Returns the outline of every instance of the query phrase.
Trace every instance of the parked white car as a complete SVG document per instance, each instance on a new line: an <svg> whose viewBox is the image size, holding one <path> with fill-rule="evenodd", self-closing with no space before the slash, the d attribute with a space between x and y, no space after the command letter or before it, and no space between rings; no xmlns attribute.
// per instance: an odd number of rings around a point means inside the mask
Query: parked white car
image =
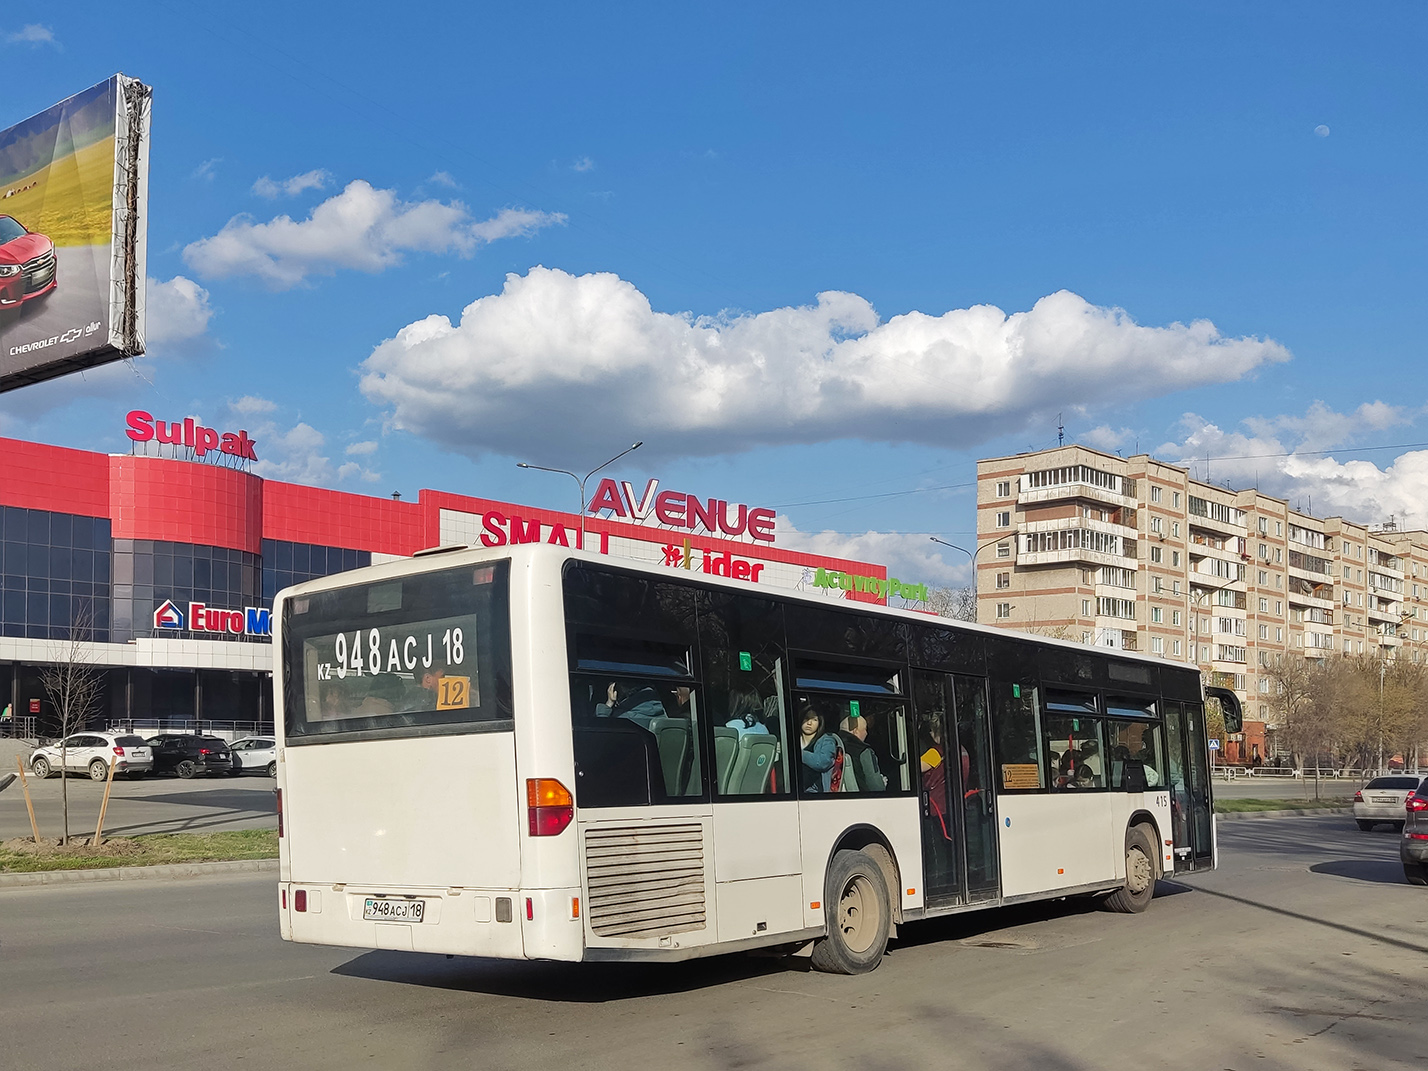
<svg viewBox="0 0 1428 1071"><path fill-rule="evenodd" d="M47 778L53 773L87 773L93 781L106 780L112 761L115 775L143 776L153 770L152 751L142 738L134 735L103 732L81 732L36 749L29 757L29 767L36 777Z"/></svg>
<svg viewBox="0 0 1428 1071"><path fill-rule="evenodd" d="M229 745L233 762L232 775L255 772L264 772L269 776L276 776L276 742L274 738L262 737L246 737L234 741Z"/></svg>
<svg viewBox="0 0 1428 1071"><path fill-rule="evenodd" d="M1417 790L1424 779L1417 775L1389 775L1374 778L1354 794L1353 813L1360 830L1369 831L1378 823L1387 823L1399 830L1403 829L1406 816L1406 800Z"/></svg>

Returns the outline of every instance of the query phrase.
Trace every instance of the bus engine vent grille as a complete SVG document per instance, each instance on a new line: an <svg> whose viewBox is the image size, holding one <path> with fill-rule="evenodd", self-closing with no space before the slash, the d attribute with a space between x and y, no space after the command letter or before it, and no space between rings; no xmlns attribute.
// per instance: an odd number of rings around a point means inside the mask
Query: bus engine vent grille
<svg viewBox="0 0 1428 1071"><path fill-rule="evenodd" d="M701 929L706 927L705 872L702 826L697 822L663 825L605 826L586 830L587 914L594 934L609 937L650 937Z"/></svg>

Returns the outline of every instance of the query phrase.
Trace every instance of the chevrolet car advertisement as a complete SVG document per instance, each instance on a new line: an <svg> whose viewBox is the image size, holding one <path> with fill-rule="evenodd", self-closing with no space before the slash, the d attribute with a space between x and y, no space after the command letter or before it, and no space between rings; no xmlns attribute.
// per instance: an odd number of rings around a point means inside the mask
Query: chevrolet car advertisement
<svg viewBox="0 0 1428 1071"><path fill-rule="evenodd" d="M147 178L151 89L139 81L118 74L0 133L0 392L143 352L143 320Z"/></svg>

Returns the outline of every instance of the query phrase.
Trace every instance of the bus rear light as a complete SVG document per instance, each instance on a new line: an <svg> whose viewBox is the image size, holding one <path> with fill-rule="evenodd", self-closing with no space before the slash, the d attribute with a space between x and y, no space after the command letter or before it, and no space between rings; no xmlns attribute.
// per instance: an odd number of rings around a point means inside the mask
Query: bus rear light
<svg viewBox="0 0 1428 1071"><path fill-rule="evenodd" d="M577 921L580 917L580 901L579 897L572 897L571 904L571 918Z"/></svg>
<svg viewBox="0 0 1428 1071"><path fill-rule="evenodd" d="M280 889L281 908L286 911L288 904L288 897L286 888Z"/></svg>
<svg viewBox="0 0 1428 1071"><path fill-rule="evenodd" d="M526 780L528 809L529 830L530 836L555 836L564 831L573 819L573 797L561 782L555 779L542 778Z"/></svg>
<svg viewBox="0 0 1428 1071"><path fill-rule="evenodd" d="M305 913L307 909L307 891L303 889L294 890L294 895L293 899L294 905L295 912Z"/></svg>
<svg viewBox="0 0 1428 1071"><path fill-rule="evenodd" d="M533 921L533 898L527 897L525 899L526 917L528 921Z"/></svg>
<svg viewBox="0 0 1428 1071"><path fill-rule="evenodd" d="M275 794L278 834L279 838L284 837L284 826L282 800L282 788L276 788Z"/></svg>

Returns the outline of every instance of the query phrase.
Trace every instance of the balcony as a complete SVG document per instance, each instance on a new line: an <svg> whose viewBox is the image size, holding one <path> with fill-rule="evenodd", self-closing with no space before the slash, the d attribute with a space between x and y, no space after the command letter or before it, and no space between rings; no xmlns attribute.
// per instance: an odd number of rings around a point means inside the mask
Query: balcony
<svg viewBox="0 0 1428 1071"><path fill-rule="evenodd" d="M1033 489L1021 488L1018 492L1017 502L1020 507L1070 500L1081 499L1131 510L1138 506L1134 496L1121 493L1087 482L1078 481Z"/></svg>
<svg viewBox="0 0 1428 1071"><path fill-rule="evenodd" d="M1397 604L1390 604L1385 606L1371 605L1366 608L1367 615L1370 619L1381 623L1386 622L1396 625L1400 619L1399 613L1393 607Z"/></svg>

